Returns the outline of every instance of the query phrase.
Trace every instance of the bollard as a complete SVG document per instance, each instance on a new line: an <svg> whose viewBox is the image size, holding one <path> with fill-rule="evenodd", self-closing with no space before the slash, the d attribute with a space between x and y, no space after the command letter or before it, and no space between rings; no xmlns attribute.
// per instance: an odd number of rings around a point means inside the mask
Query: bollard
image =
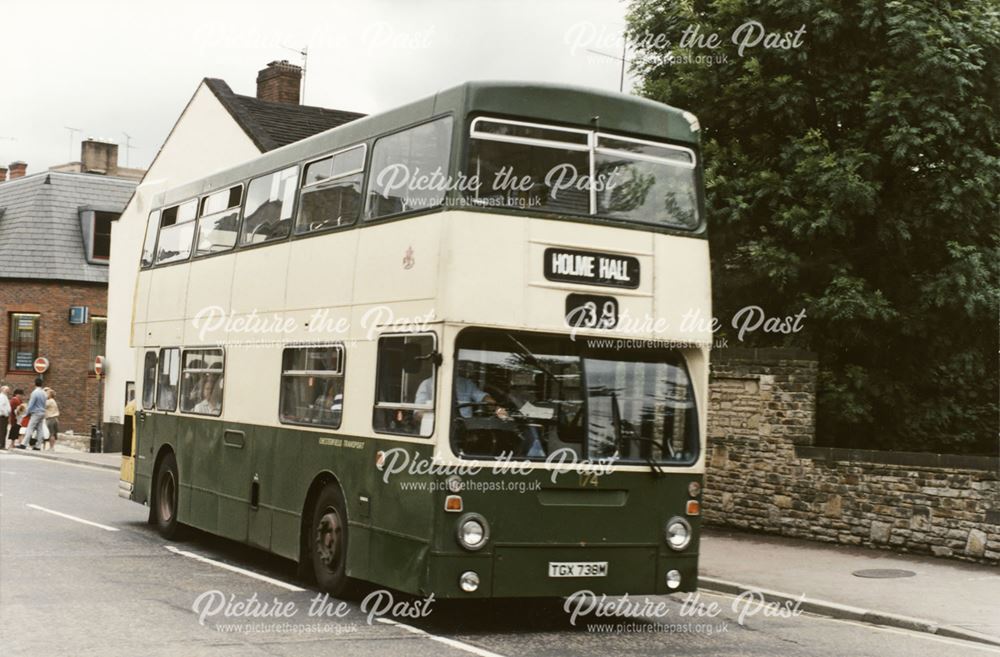
<svg viewBox="0 0 1000 657"><path fill-rule="evenodd" d="M90 453L99 453L101 450L101 433L96 424L92 424L90 430L91 435L90 444Z"/></svg>

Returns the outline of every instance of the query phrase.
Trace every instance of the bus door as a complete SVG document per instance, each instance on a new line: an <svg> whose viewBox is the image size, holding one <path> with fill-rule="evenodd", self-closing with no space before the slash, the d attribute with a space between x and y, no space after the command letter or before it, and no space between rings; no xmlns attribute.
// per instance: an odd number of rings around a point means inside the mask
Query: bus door
<svg viewBox="0 0 1000 657"><path fill-rule="evenodd" d="M124 410L122 444L122 459L120 467L120 475L118 493L121 498L132 499L135 482L135 455L136 451L135 438L135 421L136 415L135 402L133 401L127 404Z"/></svg>

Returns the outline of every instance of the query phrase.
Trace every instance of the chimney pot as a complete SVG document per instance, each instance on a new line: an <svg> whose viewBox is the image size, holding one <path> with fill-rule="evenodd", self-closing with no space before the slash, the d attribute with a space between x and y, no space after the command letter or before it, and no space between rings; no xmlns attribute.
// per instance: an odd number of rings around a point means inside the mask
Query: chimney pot
<svg viewBox="0 0 1000 657"><path fill-rule="evenodd" d="M26 176L27 163L20 161L15 161L9 164L9 180L14 180Z"/></svg>
<svg viewBox="0 0 1000 657"><path fill-rule="evenodd" d="M0 166L0 183L6 181L7 175L7 171L8 171L6 167Z"/></svg>
<svg viewBox="0 0 1000 657"><path fill-rule="evenodd" d="M257 81L257 98L261 100L296 105L300 104L300 90L302 74L302 68L285 60L271 62L263 69L258 72Z"/></svg>
<svg viewBox="0 0 1000 657"><path fill-rule="evenodd" d="M95 173L109 175L116 175L118 168L118 144L91 139L86 139L81 144L81 171L85 173Z"/></svg>

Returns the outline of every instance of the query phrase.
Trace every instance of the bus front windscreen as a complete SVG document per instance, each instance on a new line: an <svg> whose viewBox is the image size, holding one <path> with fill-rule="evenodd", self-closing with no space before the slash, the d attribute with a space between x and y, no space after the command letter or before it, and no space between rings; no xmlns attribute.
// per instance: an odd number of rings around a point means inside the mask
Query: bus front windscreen
<svg viewBox="0 0 1000 657"><path fill-rule="evenodd" d="M466 175L477 183L466 187L466 202L475 207L496 208L590 216L677 229L693 230L699 226L695 152L686 147L614 135L495 119L480 118L473 121Z"/></svg>
<svg viewBox="0 0 1000 657"><path fill-rule="evenodd" d="M567 336L552 336L491 330L468 329L459 336L452 399L452 448L457 455L468 458L493 458L507 456L537 460L571 456L579 460L611 459L622 463L689 464L696 460L698 451L698 419L692 384L682 355L675 351L593 349Z"/></svg>

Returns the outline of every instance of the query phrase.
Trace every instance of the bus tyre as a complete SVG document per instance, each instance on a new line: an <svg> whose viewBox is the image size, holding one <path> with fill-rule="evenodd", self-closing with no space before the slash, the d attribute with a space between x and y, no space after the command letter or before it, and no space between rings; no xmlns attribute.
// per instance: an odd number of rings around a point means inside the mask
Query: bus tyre
<svg viewBox="0 0 1000 657"><path fill-rule="evenodd" d="M178 505L179 483L176 458L173 452L168 452L161 462L155 477L152 511L157 529L161 536L167 539L178 538L179 533L178 514Z"/></svg>
<svg viewBox="0 0 1000 657"><path fill-rule="evenodd" d="M313 506L308 533L309 556L316 581L320 589L336 597L344 596L351 589L352 580L346 576L346 568L348 544L348 529L346 507L342 491L336 484L327 484L320 493Z"/></svg>

